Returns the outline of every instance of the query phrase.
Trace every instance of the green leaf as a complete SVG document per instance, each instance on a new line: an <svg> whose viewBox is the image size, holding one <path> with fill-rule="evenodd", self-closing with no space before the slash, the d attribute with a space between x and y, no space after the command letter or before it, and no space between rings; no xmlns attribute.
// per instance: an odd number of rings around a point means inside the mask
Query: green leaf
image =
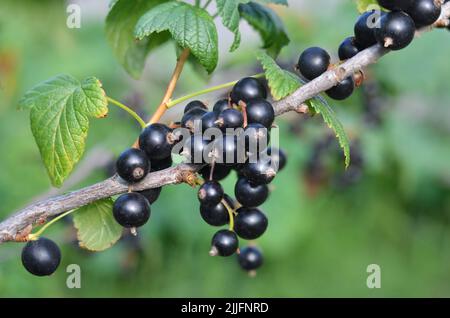
<svg viewBox="0 0 450 318"><path fill-rule="evenodd" d="M320 113L328 127L333 130L339 142L341 148L343 149L345 158L345 166L348 167L350 163L350 145L348 137L341 122L337 118L336 114L327 102L327 101L320 96L317 96L307 101L308 106L314 109L316 113Z"/></svg>
<svg viewBox="0 0 450 318"><path fill-rule="evenodd" d="M116 0L113 5L106 19L106 37L113 50L115 56L129 74L134 78L139 78L145 65L146 58L149 52L170 39L167 33L157 34L150 38L146 38L141 41L136 41L134 34L134 28L139 18L146 12L157 5L168 1L166 0L155 0L151 1L143 0Z"/></svg>
<svg viewBox="0 0 450 318"><path fill-rule="evenodd" d="M356 2L357 8L360 13L362 13L368 11L370 5L371 6L377 6L379 9L379 5L377 1L378 0L355 0Z"/></svg>
<svg viewBox="0 0 450 318"><path fill-rule="evenodd" d="M109 198L107 199L100 200L86 206L82 207L75 212L73 219L75 227L77 230L77 239L78 237L80 247L93 251L101 251L110 247L116 243L122 235L123 229L115 220L112 213L113 205L113 200Z"/></svg>
<svg viewBox="0 0 450 318"><path fill-rule="evenodd" d="M279 67L276 63L270 56L263 52L260 52L257 54L257 58L261 63L265 72L265 76L268 81L269 86L272 95L275 100L279 100L291 94L301 86L300 78L296 75Z"/></svg>
<svg viewBox="0 0 450 318"><path fill-rule="evenodd" d="M239 29L240 16L239 9L239 4L244 1L238 0L216 0L218 12L222 20L223 25L229 29L230 31L234 33L234 40L229 52L232 52L238 48L240 44L241 39L241 35Z"/></svg>
<svg viewBox="0 0 450 318"><path fill-rule="evenodd" d="M253 2L242 4L239 5L239 11L242 17L253 27L260 33L263 41L263 47L271 56L276 57L282 48L287 45L290 41L284 28L284 26L281 20L273 10L260 4Z"/></svg>
<svg viewBox="0 0 450 318"><path fill-rule="evenodd" d="M99 80L94 77L90 77L81 82L68 75L59 75L36 86L26 93L19 103L19 108L30 109L31 128L53 186L60 186L82 156L85 148L85 142L88 132L90 117L101 118L105 117L108 111L105 93Z"/></svg>
<svg viewBox="0 0 450 318"><path fill-rule="evenodd" d="M183 2L173 1L158 5L140 18L135 29L135 36L139 39L150 36L155 33L159 33L168 30L179 46L190 49L192 54L196 57L202 66L210 73L216 68L218 61L218 40L217 31L213 20L209 13L203 9Z"/></svg>

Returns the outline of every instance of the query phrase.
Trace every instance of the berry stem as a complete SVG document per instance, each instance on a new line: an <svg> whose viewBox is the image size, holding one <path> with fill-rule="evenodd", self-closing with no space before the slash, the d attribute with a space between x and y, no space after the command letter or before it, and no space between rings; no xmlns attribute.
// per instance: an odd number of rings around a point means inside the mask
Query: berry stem
<svg viewBox="0 0 450 318"><path fill-rule="evenodd" d="M175 106L176 105L193 98L202 95L216 91L234 86L238 81L237 79L236 81L234 81L222 84L205 89L198 91L192 93L181 97L167 103L167 108L170 108ZM250 76L256 78L260 78L264 76L264 73L260 73L252 76Z"/></svg>
<svg viewBox="0 0 450 318"><path fill-rule="evenodd" d="M225 199L222 199L221 203L225 206L228 212L229 216L229 230L232 231L233 231L234 227L234 211L230 206Z"/></svg>
<svg viewBox="0 0 450 318"><path fill-rule="evenodd" d="M107 95L107 100L109 103L119 107L120 108L124 110L128 113L140 124L142 128L146 128L146 124L144 120L134 111L129 107L118 101L108 96Z"/></svg>
<svg viewBox="0 0 450 318"><path fill-rule="evenodd" d="M73 209L59 215L48 222L43 226L35 233L29 234L27 238L28 238L29 241L39 239L39 238L46 229L54 223L58 221L66 216L71 213L77 210L78 209Z"/></svg>
<svg viewBox="0 0 450 318"><path fill-rule="evenodd" d="M181 54L178 60L174 71L164 96L161 103L149 121L149 124L152 124L158 122L165 112L169 107L169 103L171 98L173 94L182 71L187 60L190 54L190 49L184 49Z"/></svg>

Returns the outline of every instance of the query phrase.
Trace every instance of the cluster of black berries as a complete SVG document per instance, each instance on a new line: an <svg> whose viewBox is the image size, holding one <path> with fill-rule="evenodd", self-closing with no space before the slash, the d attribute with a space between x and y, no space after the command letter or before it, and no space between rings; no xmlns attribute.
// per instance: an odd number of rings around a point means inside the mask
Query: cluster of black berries
<svg viewBox="0 0 450 318"><path fill-rule="evenodd" d="M358 19L354 27L354 36L346 38L341 44L338 50L339 60L345 60L350 59L361 51L369 47L378 43L384 47L394 50L399 50L409 45L414 37L416 29L422 27L433 24L439 17L441 13L441 1L437 0L378 0L381 7L392 11L388 12L374 10L363 13ZM319 76L328 70L330 66L330 55L324 49L317 47L312 47L305 50L301 55L298 62L297 68L303 76L308 80L312 80ZM346 78L334 87L326 91L327 95L332 98L338 100L342 100L347 98L352 94L355 87L355 82L352 76Z"/></svg>

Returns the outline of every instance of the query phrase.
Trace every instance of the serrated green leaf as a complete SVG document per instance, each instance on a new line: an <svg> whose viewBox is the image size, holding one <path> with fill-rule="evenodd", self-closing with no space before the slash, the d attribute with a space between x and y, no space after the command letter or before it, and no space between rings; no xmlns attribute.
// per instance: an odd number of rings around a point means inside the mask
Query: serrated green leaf
<svg viewBox="0 0 450 318"><path fill-rule="evenodd" d="M157 6L149 11L140 18L135 29L135 36L140 40L153 34L165 31L169 31L173 38L179 46L190 49L192 54L197 58L202 66L210 73L216 68L218 61L218 40L217 31L213 19L206 10L183 2L171 1Z"/></svg>
<svg viewBox="0 0 450 318"><path fill-rule="evenodd" d="M171 37L166 33L155 34L154 36L146 38L140 41L136 41L134 34L134 29L137 22L143 14L152 8L162 3L167 2L167 0L155 0L151 1L143 0L116 0L113 5L106 19L106 37L112 48L114 54L118 60L129 74L134 78L139 78L144 68L147 55L152 50L165 42Z"/></svg>
<svg viewBox="0 0 450 318"><path fill-rule="evenodd" d="M356 0L357 10L361 13L368 11L370 5L371 6L375 6L379 7L377 0Z"/></svg>
<svg viewBox="0 0 450 318"><path fill-rule="evenodd" d="M269 86L272 95L275 100L279 100L291 94L301 86L300 78L296 75L279 67L276 63L270 56L263 52L260 52L257 54L257 58L261 63L265 72L265 76L268 81Z"/></svg>
<svg viewBox="0 0 450 318"><path fill-rule="evenodd" d="M273 10L258 3L250 2L249 3L239 4L239 10L241 17L248 21L248 23L260 33L263 41L263 47L271 56L275 57L279 54L280 50L290 42L281 19L277 15Z"/></svg>
<svg viewBox="0 0 450 318"><path fill-rule="evenodd" d="M221 17L223 25L229 29L230 31L234 33L234 40L232 45L229 52L232 52L238 48L240 44L241 39L241 35L239 31L239 23L240 21L239 4L244 1L240 0L216 0L217 7L220 18Z"/></svg>
<svg viewBox="0 0 450 318"><path fill-rule="evenodd" d="M347 135L345 131L343 126L337 117L335 113L326 100L319 96L317 96L307 101L308 106L314 109L316 113L320 113L328 127L333 130L339 142L340 146L343 150L345 158L345 166L348 167L350 163L350 143Z"/></svg>
<svg viewBox="0 0 450 318"><path fill-rule="evenodd" d="M30 115L32 132L53 185L60 186L79 160L84 152L90 117L99 118L105 117L108 111L105 93L99 80L94 77L90 77L81 82L68 75L59 75L36 86L26 93L19 103L19 107L23 109L31 109Z"/></svg>
<svg viewBox="0 0 450 318"><path fill-rule="evenodd" d="M114 245L121 237L123 229L115 220L112 213L113 205L113 200L110 198L106 199L100 200L83 207L74 212L75 213L73 219L75 228L77 229L77 239L78 237L80 247L93 251L102 251Z"/></svg>

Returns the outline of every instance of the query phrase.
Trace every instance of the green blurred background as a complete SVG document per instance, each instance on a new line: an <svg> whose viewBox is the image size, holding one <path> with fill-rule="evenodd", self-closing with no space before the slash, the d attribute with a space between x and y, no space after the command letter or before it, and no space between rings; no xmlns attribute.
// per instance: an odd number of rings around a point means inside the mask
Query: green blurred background
<svg viewBox="0 0 450 318"><path fill-rule="evenodd" d="M321 155L319 168L313 164L318 144L327 139L329 131L320 118L298 119L296 115L287 115L277 120L281 130L281 145L289 154L288 166L273 183L273 193L263 208L268 214L270 225L267 232L258 242L265 254L265 265L253 279L239 269L235 258L212 258L208 256L210 238L216 230L201 221L195 190L185 185L166 187L152 209L151 220L140 233L139 240L125 239L103 253L92 253L78 249L70 219L51 227L45 234L59 243L63 253L62 263L56 274L47 278L34 277L24 270L20 261L21 244L6 243L0 247L0 297L187 297L313 297L450 296L450 99L449 80L450 32L438 30L422 36L404 51L389 54L367 72L369 85L377 91L375 98L381 119L379 125L368 125L366 110L375 97L368 98L363 87L348 101L332 103L362 158L357 177L351 182L335 182L343 172L342 156L332 146ZM67 73L79 78L94 75L100 78L108 95L133 105L146 116L155 108L163 93L175 61L173 46L169 44L155 51L149 59L144 76L138 81L130 79L115 60L104 36L104 21L109 1L78 1L82 9L82 29L68 29L65 24L67 3L63 1L23 1L0 0L0 217L3 218L52 190L29 126L28 112L16 111L17 100L32 86L58 73ZM354 2L349 0L291 0L291 9L276 8L286 24L292 42L281 54L279 62L291 69L301 50L314 45L322 46L334 54L343 38L351 35L353 24L358 14ZM177 96L214 84L237 79L255 73L258 67L253 53L260 44L257 34L243 23L244 45L234 54L226 52L233 36L220 27L221 58L218 70L212 79L207 79L188 66L177 89ZM133 142L140 128L120 110L111 106L108 119L94 121L91 126L86 155L99 152L114 157ZM81 289L67 289L65 267L73 263L81 265L82 274ZM92 169L87 176L73 182L73 189L104 179L110 173L107 168ZM366 267L373 263L381 266L381 289L368 289ZM233 194L234 176L223 182L229 194ZM212 104L218 96L206 96L205 100ZM178 114L172 111L165 120L175 119Z"/></svg>

